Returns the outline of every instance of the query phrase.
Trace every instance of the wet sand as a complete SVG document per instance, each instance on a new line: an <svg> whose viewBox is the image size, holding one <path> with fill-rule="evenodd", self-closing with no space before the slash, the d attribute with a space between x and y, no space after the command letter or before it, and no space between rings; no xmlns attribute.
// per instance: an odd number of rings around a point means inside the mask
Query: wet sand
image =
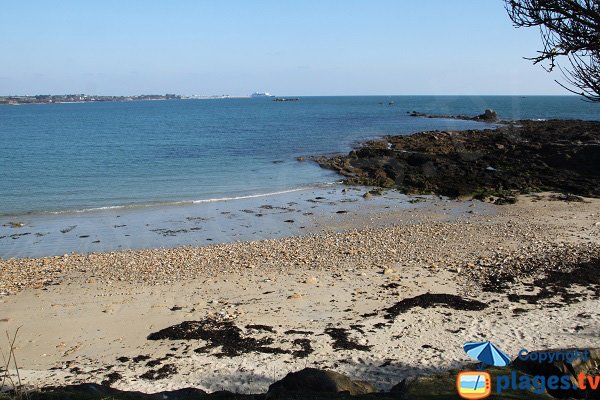
<svg viewBox="0 0 600 400"><path fill-rule="evenodd" d="M372 196L366 201L362 195L370 189L333 184L281 193L221 201L201 202L194 204L111 209L53 214L42 214L0 218L0 258L40 257L70 253L85 253L132 249L170 248L187 245L200 246L221 243L267 239L316 233L331 229L340 216L361 216L376 215L380 210L398 209L418 209L437 197L410 198L396 191L387 191L381 196ZM14 224L24 225L15 228Z"/></svg>
<svg viewBox="0 0 600 400"><path fill-rule="evenodd" d="M599 347L600 309L594 288L574 283L567 288L577 301L563 302L561 296L531 303L502 292L483 292L476 272L502 265L486 266L487 258L502 260L535 258L561 245L583 254L595 254L600 244L600 199L588 199L582 203L551 200L549 194L521 196L516 205L498 206L476 201L454 201L432 197L394 205L396 194L363 200L364 190L341 193L342 187L329 190L353 201L322 205L331 199L315 199L314 192L302 200L327 211L312 218L310 231L306 235L199 247L124 251L20 260L0 261L1 291L11 294L0 297L0 329L12 332L20 326L16 351L26 383L35 386L82 382L104 382L118 388L150 392L192 386L212 391L224 389L246 393L264 392L270 383L306 366L329 368L387 389L408 375L450 368L470 361L461 349L465 341L489 339L513 356L522 348ZM523 282L542 271L530 271L531 276L521 275L510 291L527 294L532 289ZM181 339L167 333L186 331L185 327L194 326L195 335ZM304 208L272 218L295 219L294 227ZM260 200L254 206L286 204ZM231 343L218 339L229 331Z"/></svg>

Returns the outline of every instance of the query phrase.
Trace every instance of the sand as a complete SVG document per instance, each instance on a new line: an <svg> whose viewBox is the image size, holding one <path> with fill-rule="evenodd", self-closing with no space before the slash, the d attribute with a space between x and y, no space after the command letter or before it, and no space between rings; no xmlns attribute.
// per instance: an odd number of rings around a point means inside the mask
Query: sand
<svg viewBox="0 0 600 400"><path fill-rule="evenodd" d="M587 199L583 203L552 201L549 194L521 196L516 205L498 206L472 201L429 200L429 205L412 209L389 209L339 216L325 224L330 228L302 236L200 247L128 251L36 259L0 261L0 281L6 294L0 297L0 330L13 332L20 327L16 348L22 379L33 387L82 382L101 382L112 376L112 387L150 392L192 386L211 391L224 389L244 393L264 392L270 383L306 366L332 369L354 378L368 381L386 390L409 375L461 366L470 361L461 349L465 341L489 339L513 357L521 348L536 349L579 346L599 348L600 312L597 299L583 287L573 289L581 294L578 302L564 305L513 303L503 293L483 293L464 281L463 269L494 253L528 256L528 252L557 242L592 248L600 244L600 199ZM207 319L235 324L246 338L265 339L266 346L279 352L251 352L232 357L220 355L221 347L208 348L206 340L147 340L149 334L186 321L203 321ZM410 309L390 320L384 311L399 301L426 293L446 294L487 304L483 311L457 310L447 306ZM313 352L304 357L291 353L302 348L298 339L308 339ZM161 367L168 372L163 379L149 380Z"/></svg>

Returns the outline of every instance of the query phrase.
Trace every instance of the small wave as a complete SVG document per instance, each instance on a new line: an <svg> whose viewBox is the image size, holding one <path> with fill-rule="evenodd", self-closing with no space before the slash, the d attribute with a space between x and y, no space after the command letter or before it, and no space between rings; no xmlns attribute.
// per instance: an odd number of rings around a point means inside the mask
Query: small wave
<svg viewBox="0 0 600 400"><path fill-rule="evenodd" d="M90 212L111 210L126 209L138 208L151 207L165 205L189 204L193 203L190 201L184 201L180 202L153 203L149 204L137 204L123 205L107 206L97 207L71 210L49 211L44 213L55 215L75 213L83 213Z"/></svg>
<svg viewBox="0 0 600 400"><path fill-rule="evenodd" d="M228 197L208 199L204 199L196 200L192 201L193 204L207 203L227 201L247 199L265 197L284 194L296 192L316 188L316 186L309 187L304 187L286 190L274 192L246 195L232 197Z"/></svg>
<svg viewBox="0 0 600 400"><path fill-rule="evenodd" d="M106 206L69 210L50 211L42 212L44 214L58 215L67 214L93 212L112 210L127 209L144 208L166 206L170 206L187 205L207 203L221 202L248 199L266 197L291 193L335 185L340 183L340 181L336 181L334 182L327 182L319 184L284 190L272 192L226 197L203 199L148 203L120 205Z"/></svg>

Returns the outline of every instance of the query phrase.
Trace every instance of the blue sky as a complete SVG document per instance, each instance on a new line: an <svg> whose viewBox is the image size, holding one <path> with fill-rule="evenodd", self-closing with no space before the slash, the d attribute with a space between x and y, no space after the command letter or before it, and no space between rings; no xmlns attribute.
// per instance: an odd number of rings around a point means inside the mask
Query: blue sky
<svg viewBox="0 0 600 400"><path fill-rule="evenodd" d="M41 1L4 1L0 11L0 94L78 93L101 94L128 94L157 93L246 95L254 91L267 91L282 95L455 94L565 94L554 81L559 73L549 74L522 57L535 55L541 44L538 31L513 28L500 0L205 0L155 1L151 0Z"/></svg>

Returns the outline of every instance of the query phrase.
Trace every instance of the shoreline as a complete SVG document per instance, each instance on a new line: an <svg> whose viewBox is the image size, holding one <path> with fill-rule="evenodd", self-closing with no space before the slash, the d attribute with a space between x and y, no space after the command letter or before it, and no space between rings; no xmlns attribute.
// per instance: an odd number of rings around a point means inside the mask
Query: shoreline
<svg viewBox="0 0 600 400"><path fill-rule="evenodd" d="M532 304L510 298L510 293L527 293L528 280L538 275L536 271L520 275L508 293L489 293L464 282L464 269L476 271L489 260L524 257L525 263L563 246L567 252L600 249L599 199L586 199L585 203L558 201L549 194L521 196L516 205L500 206L474 201L448 201L416 209L385 209L375 216L364 211L363 227L354 225L360 216L338 221L339 232L200 247L128 251L36 259L0 261L1 282L21 280L19 289L11 296L0 296L0 328L11 331L22 325L16 349L25 383L35 386L104 381L115 372L112 388L153 392L192 386L212 392L223 389L245 393L262 393L273 380L306 366L331 369L374 384L380 390L386 390L408 375L440 372L469 362L462 350L463 341L489 338L513 355L522 347L539 349L565 346L600 347L600 342L587 334L600 328L597 300L584 285L568 284L568 291L579 300L575 303L562 302L559 291L548 300ZM241 330L240 354L223 357L221 344L196 353L206 340L147 340L148 335L187 321L211 321L214 339L230 323ZM401 310L399 305L428 292L485 303L481 311L457 310L451 303L401 311L397 318L386 317L386 310ZM262 352L246 347L249 339L269 338L272 347L285 353ZM298 339L309 340L311 352L301 356L293 342ZM168 376L154 380L147 373L171 364ZM492 214L475 208L479 205L496 210ZM293 335L287 331L312 332ZM251 326L272 327L265 331ZM456 207L467 212L454 213Z"/></svg>
<svg viewBox="0 0 600 400"><path fill-rule="evenodd" d="M0 219L0 260L4 259L61 255L71 253L89 253L131 249L171 248L186 245L197 246L300 235L317 233L342 223L344 219L375 217L382 211L388 209L413 209L445 202L432 196L410 197L393 190L383 191L381 195L364 197L370 188L333 184L282 192L267 196L255 195L231 200L181 204L166 206L98 210L80 213L29 215L18 219Z"/></svg>
<svg viewBox="0 0 600 400"><path fill-rule="evenodd" d="M561 174L560 184L548 187L547 183L541 183L536 173L548 182L558 179L547 179L539 174L554 175L560 169L547 167L548 160L542 158L538 163L546 166L541 168L533 163L522 166L519 177L513 176L511 164L515 162L514 157L527 159L530 149L523 150L503 137L522 131L525 127L501 126L491 130L466 130L454 132L421 132L410 135L386 136L358 143L349 155L312 156L308 158L326 169L335 171L350 184L369 185L400 189L406 193L447 195L451 197L470 196L480 199L491 197L494 202L513 202L515 194L526 191L564 188L577 194L592 195L594 182L600 187L599 171L583 171L595 156L593 136L572 133L575 128L596 129L600 123L577 121L553 121L547 122L519 121L533 132L526 132L529 141L551 124L561 123L561 130L554 141L584 138L590 143L581 152L578 145L566 150L562 149L561 160L550 160L566 168ZM221 203L229 214L257 206L253 199L278 200L287 199L289 203L295 203L293 193L298 193L300 197L312 190L316 197L328 197L328 187L340 188L335 184L313 184L315 185L271 192L209 199L185 200L153 204L115 205L78 210L70 210L7 215L0 217L0 258L55 255L71 252L109 251L121 248L147 248L187 244L198 245L201 241L214 242L211 232L220 237L215 242L227 242L235 239L216 226L200 238L190 238L177 241L167 239L164 244L147 234L149 224L140 225L140 218L145 218L162 225L153 227L158 231L186 233L187 229L201 230L198 226L186 227L181 224L156 220L156 215L163 214L178 218L208 218L195 215L202 211L196 205L205 205L214 220L218 207L207 205ZM90 231L92 227L86 220L88 216L100 224L100 233L83 232L79 236L81 246L67 238L65 234L83 225ZM136 229L123 235L121 244L113 237L119 235L106 225L110 219L118 229L137 224ZM274 221L265 233L257 238L277 237ZM122 222L120 214L137 217L127 223ZM283 230L282 236L303 233L297 230ZM497 155L495 160L486 137L495 138L491 144ZM254 239L249 231L241 235L241 240ZM244 228L248 229L254 221L246 221ZM576 188L568 187L572 181L578 182ZM342 200L344 196L335 195L336 200ZM400 197L400 201L404 203L409 199ZM254 214L265 215L258 209ZM241 209L235 210L235 204L239 204ZM461 140L468 144L457 145ZM64 219L61 227L58 218ZM533 143L534 152L538 143ZM302 222L310 225L311 220Z"/></svg>

